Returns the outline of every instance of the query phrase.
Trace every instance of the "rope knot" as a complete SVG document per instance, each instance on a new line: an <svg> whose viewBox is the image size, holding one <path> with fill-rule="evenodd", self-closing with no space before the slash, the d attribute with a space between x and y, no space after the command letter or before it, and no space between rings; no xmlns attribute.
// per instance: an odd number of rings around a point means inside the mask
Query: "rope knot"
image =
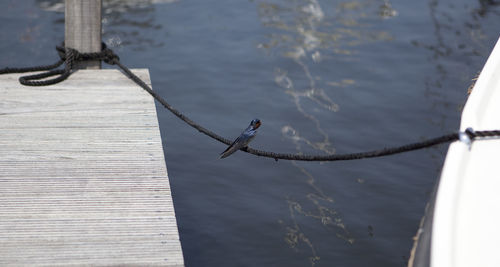
<svg viewBox="0 0 500 267"><path fill-rule="evenodd" d="M459 132L459 140L465 144L468 148L470 150L472 142L476 136L475 132L474 131L471 127L469 127L463 132Z"/></svg>
<svg viewBox="0 0 500 267"><path fill-rule="evenodd" d="M24 68L7 68L0 71L0 73L26 72L37 71L48 71L43 73L32 75L23 76L19 78L21 84L29 86L44 86L58 83L66 79L70 76L71 72L75 65L75 62L82 61L103 61L108 64L113 65L119 63L120 58L102 42L101 52L82 53L75 49L65 46L64 42L59 46L55 46L60 60L54 64L45 66L41 66ZM64 63L64 69L55 69L58 67ZM58 75L57 77L50 79L45 79L50 77Z"/></svg>
<svg viewBox="0 0 500 267"><path fill-rule="evenodd" d="M120 60L119 56L114 53L111 49L107 48L106 44L102 43L101 52L94 52L82 53L73 48L65 47L64 41L61 46L56 46L56 49L61 60L64 61L84 61L101 60L108 64L116 64L116 61Z"/></svg>
<svg viewBox="0 0 500 267"><path fill-rule="evenodd" d="M465 133L470 139L474 139L476 136L476 134L472 127L468 127L467 129L466 127Z"/></svg>
<svg viewBox="0 0 500 267"><path fill-rule="evenodd" d="M103 44L103 50L100 52L104 55L103 56L102 60L106 63L111 65L115 65L120 59L118 55L117 55L110 49L106 47L104 43Z"/></svg>

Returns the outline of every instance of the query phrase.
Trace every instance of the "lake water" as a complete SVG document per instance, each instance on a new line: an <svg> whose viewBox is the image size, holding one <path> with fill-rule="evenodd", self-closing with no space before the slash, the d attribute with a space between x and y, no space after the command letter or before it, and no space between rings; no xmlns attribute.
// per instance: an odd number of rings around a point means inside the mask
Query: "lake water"
<svg viewBox="0 0 500 267"><path fill-rule="evenodd" d="M123 63L132 68L149 68L154 89L171 104L199 123L230 139L234 138L256 117L263 122L256 139L250 144L255 148L280 152L320 154L357 152L404 144L458 130L461 110L467 98L467 89L483 66L498 37L500 21L500 5L497 1L437 0L415 1L363 0L217 0L144 1L104 1L104 41L120 56ZM218 155L226 146L198 133L161 107L157 107L164 147L186 266L406 266L410 249L427 201L439 174L447 150L446 146L381 158L345 162L309 163L266 159L240 152L220 161ZM64 39L64 17L61 1L7 1L0 2L1 43L0 66L26 66L53 63L57 58L54 47Z"/></svg>

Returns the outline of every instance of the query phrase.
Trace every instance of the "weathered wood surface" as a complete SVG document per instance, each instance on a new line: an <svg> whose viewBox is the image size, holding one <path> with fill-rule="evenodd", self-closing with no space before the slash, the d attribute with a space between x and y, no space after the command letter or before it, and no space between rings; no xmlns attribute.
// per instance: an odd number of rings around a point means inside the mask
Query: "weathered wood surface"
<svg viewBox="0 0 500 267"><path fill-rule="evenodd" d="M100 52L102 40L101 36L102 26L102 0L65 0L65 46L76 49L81 52ZM100 69L101 65L101 61L83 61L81 62L76 62L74 66L75 69Z"/></svg>
<svg viewBox="0 0 500 267"><path fill-rule="evenodd" d="M0 75L0 266L115 265L150 266L183 266L183 259L154 102L150 96L117 70L79 70L63 83L45 87L28 87L20 85L17 80L18 75ZM150 84L148 70L141 69L133 71Z"/></svg>

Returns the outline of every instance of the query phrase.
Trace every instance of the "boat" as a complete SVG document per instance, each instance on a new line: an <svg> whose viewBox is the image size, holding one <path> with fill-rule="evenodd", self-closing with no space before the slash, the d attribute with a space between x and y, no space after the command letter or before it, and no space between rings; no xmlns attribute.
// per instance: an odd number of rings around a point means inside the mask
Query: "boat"
<svg viewBox="0 0 500 267"><path fill-rule="evenodd" d="M410 267L471 267L475 266L486 267L500 267L500 208L500 137L481 138L470 143L463 139L450 144L442 170L440 178L431 200L426 208L426 212L416 236L408 265ZM475 130L500 130L500 38L496 44L469 95L461 116L460 132L464 132L468 128Z"/></svg>

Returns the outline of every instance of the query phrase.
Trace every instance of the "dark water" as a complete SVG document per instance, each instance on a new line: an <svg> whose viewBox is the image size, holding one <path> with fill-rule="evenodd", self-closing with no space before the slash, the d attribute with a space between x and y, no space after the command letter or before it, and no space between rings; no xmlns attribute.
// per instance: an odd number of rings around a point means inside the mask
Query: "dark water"
<svg viewBox="0 0 500 267"><path fill-rule="evenodd" d="M402 144L440 135L458 129L461 109L467 97L467 88L486 60L498 37L500 21L500 5L498 1L435 0L420 1L232 0L206 1L181 0L171 1L105 1L104 39L119 55L126 65L137 68L149 68L154 88L173 105L201 124L229 138L235 138L253 118L259 118L264 123L252 145L257 148L281 152L322 154L355 152ZM377 159L328 163L277 162L238 152L225 160L219 160L218 155L225 147L185 125L167 111L157 107L186 266L405 266L415 233L446 153L446 146ZM50 63L57 59L53 47L64 39L64 18L59 1L8 1L0 1L1 43L0 66L14 66Z"/></svg>

